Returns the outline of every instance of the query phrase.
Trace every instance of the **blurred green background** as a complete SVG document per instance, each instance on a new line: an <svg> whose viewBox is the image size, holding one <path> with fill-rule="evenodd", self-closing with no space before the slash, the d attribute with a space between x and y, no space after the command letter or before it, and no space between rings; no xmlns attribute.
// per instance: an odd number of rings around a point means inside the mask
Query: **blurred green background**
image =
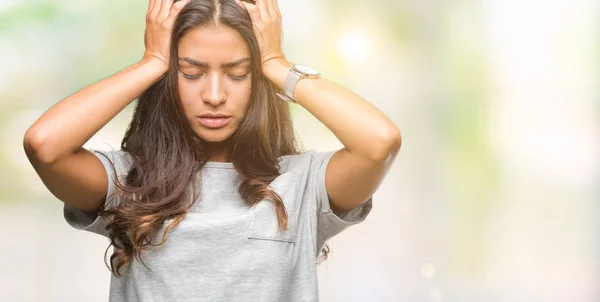
<svg viewBox="0 0 600 302"><path fill-rule="evenodd" d="M284 25L284 51L289 61L316 67L326 77L354 91L376 105L399 126L403 134L402 152L374 199L374 210L366 221L331 240L332 253L328 262L319 268L320 295L323 301L600 301L599 174L600 170L599 31L600 3L591 0L519 1L308 0L279 2ZM110 275L101 258L108 243L103 237L72 230L62 218L62 204L46 190L23 154L22 139L27 128L50 106L85 86L113 74L141 58L147 1L0 0L0 218L3 222L0 291L5 301L107 301ZM308 149L329 150L342 147L333 134L299 105L292 106L297 133ZM117 148L133 112L130 105L85 145L97 149Z"/></svg>

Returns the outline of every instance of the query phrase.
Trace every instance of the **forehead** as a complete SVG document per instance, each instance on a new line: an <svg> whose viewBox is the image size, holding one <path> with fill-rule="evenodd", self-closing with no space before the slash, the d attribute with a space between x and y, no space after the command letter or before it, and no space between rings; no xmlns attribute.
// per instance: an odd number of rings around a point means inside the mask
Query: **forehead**
<svg viewBox="0 0 600 302"><path fill-rule="evenodd" d="M178 54L180 58L185 57L201 61L207 62L212 65L227 62L244 57L249 57L249 52L245 41L237 31L226 26L212 27L201 27L190 30L178 41Z"/></svg>

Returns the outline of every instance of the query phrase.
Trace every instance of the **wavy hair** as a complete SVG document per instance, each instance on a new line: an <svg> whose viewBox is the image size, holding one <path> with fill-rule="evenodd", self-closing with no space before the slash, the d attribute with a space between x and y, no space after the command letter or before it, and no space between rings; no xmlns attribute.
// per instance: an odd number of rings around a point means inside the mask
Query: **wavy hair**
<svg viewBox="0 0 600 302"><path fill-rule="evenodd" d="M199 196L201 180L198 172L208 160L210 155L205 142L194 134L185 117L179 101L177 86L177 73L178 41L190 30L204 26L227 26L239 32L247 44L251 56L252 88L250 104L246 115L240 125L228 140L232 147L228 151L235 168L242 178L238 191L249 207L266 198L272 199L275 203L279 229L287 229L287 213L281 197L267 186L279 175L278 157L302 153L297 146L288 104L275 95L280 90L262 75L260 51L249 14L232 0L193 0L184 7L175 21L171 41L169 69L165 75L142 93L138 99L131 122L121 142L121 149L131 155L132 165L123 182L115 176L119 203L116 207L100 211L101 216L110 218L107 228L111 242L105 253L105 259L111 245L115 247L107 266L116 277L121 277L120 268L136 259L143 263L140 252L163 244L167 239L167 233L181 221ZM152 239L168 220L172 220L165 229L160 243L153 243ZM329 247L325 246L319 259L325 261L329 252Z"/></svg>

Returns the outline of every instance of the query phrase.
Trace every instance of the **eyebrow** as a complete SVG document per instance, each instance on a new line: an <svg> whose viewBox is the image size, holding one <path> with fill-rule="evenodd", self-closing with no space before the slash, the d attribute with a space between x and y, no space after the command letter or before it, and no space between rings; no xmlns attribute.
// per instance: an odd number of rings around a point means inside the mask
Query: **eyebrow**
<svg viewBox="0 0 600 302"><path fill-rule="evenodd" d="M222 64L221 63L221 68L230 68L238 66L242 64L243 63L250 61L250 58L242 58L240 59ZM185 57L181 58L179 58L180 61L184 61L190 64L197 66L209 68L209 64L205 62L202 62L198 61Z"/></svg>

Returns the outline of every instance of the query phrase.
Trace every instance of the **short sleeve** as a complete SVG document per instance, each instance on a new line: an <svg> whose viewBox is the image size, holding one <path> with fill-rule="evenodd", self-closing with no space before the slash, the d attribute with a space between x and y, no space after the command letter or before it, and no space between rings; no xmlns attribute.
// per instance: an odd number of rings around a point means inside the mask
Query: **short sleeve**
<svg viewBox="0 0 600 302"><path fill-rule="evenodd" d="M373 204L372 196L359 206L351 211L344 213L338 216L331 209L325 182L326 170L328 163L337 150L333 151L321 152L312 152L311 157L311 165L309 174L311 185L314 189L316 195L317 227L317 254L321 251L326 241L351 226L363 222L371 211Z"/></svg>
<svg viewBox="0 0 600 302"><path fill-rule="evenodd" d="M119 179L123 179L127 174L130 167L130 158L126 152L121 150L109 151L98 151L92 150L91 153L98 157L103 165L108 177L108 187L107 194L105 198L105 209L114 208L117 203L117 199L115 195L116 190L115 179L115 175L118 175ZM105 228L109 221L104 218L99 216L95 213L85 211L72 207L65 203L63 209L64 217L68 224L74 228L80 230L88 231L108 237L108 232Z"/></svg>

